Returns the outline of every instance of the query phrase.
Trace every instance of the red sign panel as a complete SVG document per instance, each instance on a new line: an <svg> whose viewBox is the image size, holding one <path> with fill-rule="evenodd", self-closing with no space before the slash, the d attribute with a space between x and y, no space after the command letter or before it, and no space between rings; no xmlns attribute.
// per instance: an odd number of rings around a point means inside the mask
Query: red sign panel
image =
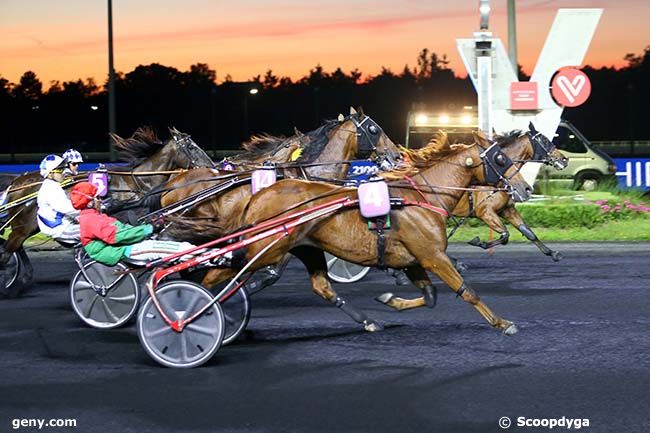
<svg viewBox="0 0 650 433"><path fill-rule="evenodd" d="M585 73L578 69L570 67L566 67L559 70L554 77L551 84L551 93L556 102L561 106L570 107L575 107L580 105L586 101L590 94L591 90L591 84L589 78Z"/></svg>
<svg viewBox="0 0 650 433"><path fill-rule="evenodd" d="M510 90L510 104L511 110L538 110L538 87L537 82L523 81L525 82L512 82Z"/></svg>

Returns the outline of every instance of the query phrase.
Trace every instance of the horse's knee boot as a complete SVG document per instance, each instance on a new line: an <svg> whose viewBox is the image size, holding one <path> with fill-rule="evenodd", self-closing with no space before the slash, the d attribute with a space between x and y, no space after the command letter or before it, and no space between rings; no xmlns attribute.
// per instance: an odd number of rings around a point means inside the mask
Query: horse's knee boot
<svg viewBox="0 0 650 433"><path fill-rule="evenodd" d="M518 225L518 229L528 240L533 241L537 240L537 237L531 229L525 224Z"/></svg>

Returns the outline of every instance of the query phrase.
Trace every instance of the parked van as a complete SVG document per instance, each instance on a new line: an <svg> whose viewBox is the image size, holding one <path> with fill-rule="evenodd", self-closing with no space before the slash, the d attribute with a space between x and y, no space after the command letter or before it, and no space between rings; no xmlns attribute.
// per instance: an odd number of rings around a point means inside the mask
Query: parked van
<svg viewBox="0 0 650 433"><path fill-rule="evenodd" d="M542 166L538 175L538 180L569 188L593 190L604 180L614 178L616 171L616 166L612 158L600 150L593 147L589 141L568 121L562 120L552 141L569 159L569 164L566 169L559 171L546 165ZM405 146L411 148L419 148L426 145L434 134L440 130L445 130L451 143L468 143L473 140L472 133L478 129L478 119L474 107L465 107L457 113L413 111L408 113Z"/></svg>

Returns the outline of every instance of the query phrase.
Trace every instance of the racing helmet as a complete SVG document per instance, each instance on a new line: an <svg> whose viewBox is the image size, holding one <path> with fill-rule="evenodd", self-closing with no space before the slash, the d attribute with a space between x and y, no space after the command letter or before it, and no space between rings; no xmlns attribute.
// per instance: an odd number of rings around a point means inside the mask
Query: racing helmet
<svg viewBox="0 0 650 433"><path fill-rule="evenodd" d="M67 163L80 163L84 162L81 153L74 149L68 149L63 153L62 157L65 161Z"/></svg>
<svg viewBox="0 0 650 433"><path fill-rule="evenodd" d="M39 168L41 176L45 178L54 170L58 168L64 164L65 160L61 157L57 155L51 154L45 157L41 162Z"/></svg>

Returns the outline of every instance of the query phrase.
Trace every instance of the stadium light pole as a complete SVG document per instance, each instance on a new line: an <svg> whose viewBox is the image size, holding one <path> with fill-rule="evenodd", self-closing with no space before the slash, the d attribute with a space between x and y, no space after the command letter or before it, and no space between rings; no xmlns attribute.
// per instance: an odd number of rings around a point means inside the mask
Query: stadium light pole
<svg viewBox="0 0 650 433"><path fill-rule="evenodd" d="M109 70L108 93L108 98L109 132L112 133L116 133L116 123L115 100L115 77L113 61L113 37L112 14L112 0L108 0L108 52ZM109 138L109 146L110 160L113 161L116 159L116 153Z"/></svg>
<svg viewBox="0 0 650 433"><path fill-rule="evenodd" d="M507 13L508 11L508 47L509 57L516 74L518 75L517 50L516 25L516 21L515 0L508 0Z"/></svg>

